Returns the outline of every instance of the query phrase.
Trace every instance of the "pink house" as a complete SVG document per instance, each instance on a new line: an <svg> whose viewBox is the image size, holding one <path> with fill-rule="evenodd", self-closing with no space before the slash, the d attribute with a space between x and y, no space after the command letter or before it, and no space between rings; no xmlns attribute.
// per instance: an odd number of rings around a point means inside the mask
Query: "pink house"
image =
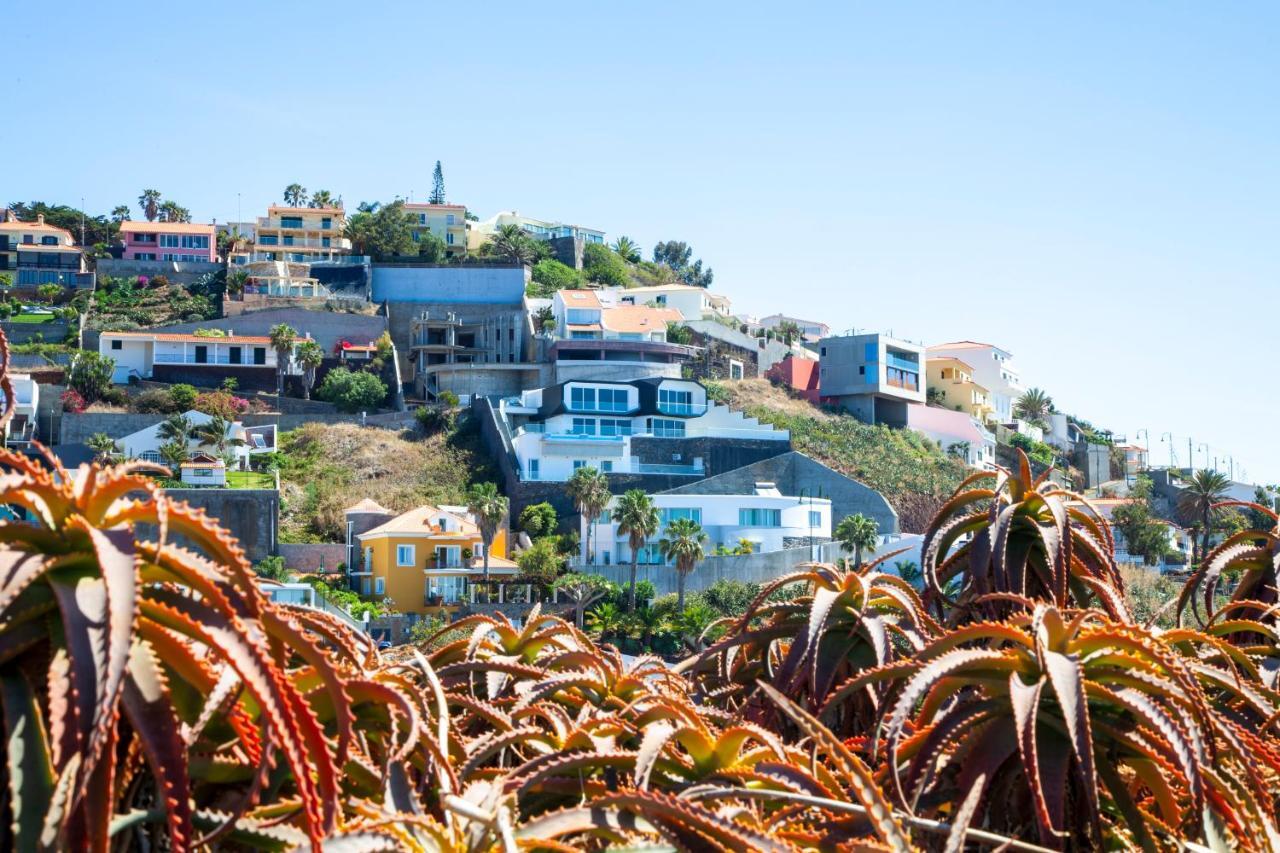
<svg viewBox="0 0 1280 853"><path fill-rule="evenodd" d="M120 236L124 246L123 260L152 261L211 262L216 261L216 238L214 225L170 222L125 221L120 224Z"/></svg>

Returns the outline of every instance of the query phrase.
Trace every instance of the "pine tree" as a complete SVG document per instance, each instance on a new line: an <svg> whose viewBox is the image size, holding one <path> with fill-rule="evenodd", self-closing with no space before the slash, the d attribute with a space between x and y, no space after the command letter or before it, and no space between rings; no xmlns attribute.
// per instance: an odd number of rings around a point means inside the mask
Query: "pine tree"
<svg viewBox="0 0 1280 853"><path fill-rule="evenodd" d="M433 173L433 188L429 198L429 204L445 204L446 200L441 162L437 160Z"/></svg>

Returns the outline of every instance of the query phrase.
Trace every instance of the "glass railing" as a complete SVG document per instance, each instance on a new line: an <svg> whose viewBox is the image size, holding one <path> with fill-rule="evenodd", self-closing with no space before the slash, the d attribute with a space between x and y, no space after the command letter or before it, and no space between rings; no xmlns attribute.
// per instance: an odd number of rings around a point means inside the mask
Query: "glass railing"
<svg viewBox="0 0 1280 853"><path fill-rule="evenodd" d="M703 474L705 469L702 465L647 464L639 463L633 466L635 473L648 474L665 474L695 476Z"/></svg>
<svg viewBox="0 0 1280 853"><path fill-rule="evenodd" d="M566 402L565 405L567 411L578 413L626 413L632 411L635 407L627 403L601 403L591 404Z"/></svg>
<svg viewBox="0 0 1280 853"><path fill-rule="evenodd" d="M904 370L915 372L919 371L919 363L918 359L909 358L889 351L886 355L886 361L889 366Z"/></svg>
<svg viewBox="0 0 1280 853"><path fill-rule="evenodd" d="M658 411L665 414L689 416L699 416L707 412L708 406L704 404L672 402L659 402L657 407Z"/></svg>

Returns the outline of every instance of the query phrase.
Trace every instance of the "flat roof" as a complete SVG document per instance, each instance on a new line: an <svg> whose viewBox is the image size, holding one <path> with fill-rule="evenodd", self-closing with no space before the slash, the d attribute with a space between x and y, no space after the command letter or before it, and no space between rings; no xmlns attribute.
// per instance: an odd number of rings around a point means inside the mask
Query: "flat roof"
<svg viewBox="0 0 1280 853"><path fill-rule="evenodd" d="M215 226L211 224L174 222L124 221L120 223L120 232L146 232L171 233L208 234L212 235L215 231Z"/></svg>

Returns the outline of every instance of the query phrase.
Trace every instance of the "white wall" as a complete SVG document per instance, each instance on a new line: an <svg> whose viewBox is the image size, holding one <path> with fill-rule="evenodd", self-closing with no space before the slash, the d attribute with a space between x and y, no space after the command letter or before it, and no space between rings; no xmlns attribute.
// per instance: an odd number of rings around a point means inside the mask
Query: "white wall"
<svg viewBox="0 0 1280 853"><path fill-rule="evenodd" d="M1020 376L1010 354L995 347L963 347L949 348L943 346L928 348L929 356L947 356L959 359L972 367L974 381L988 389L998 422L1007 424L1013 420L1012 413L1013 406L1024 391Z"/></svg>
<svg viewBox="0 0 1280 853"><path fill-rule="evenodd" d="M112 349L112 339L103 334L99 342L99 354L112 359L116 362L112 382L125 383L132 372L146 378L151 377L151 340L132 338L115 339L121 344L121 349Z"/></svg>

